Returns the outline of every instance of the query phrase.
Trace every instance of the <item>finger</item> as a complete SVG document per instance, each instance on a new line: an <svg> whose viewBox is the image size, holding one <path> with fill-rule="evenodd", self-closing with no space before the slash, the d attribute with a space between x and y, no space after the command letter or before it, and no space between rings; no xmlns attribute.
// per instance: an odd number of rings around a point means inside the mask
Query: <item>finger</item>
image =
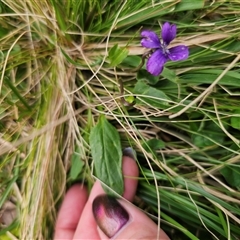
<svg viewBox="0 0 240 240"><path fill-rule="evenodd" d="M58 215L56 223L54 240L67 239L72 239L78 224L81 215L85 205L87 201L88 195L86 188L83 185L77 184L70 188L66 194Z"/></svg>
<svg viewBox="0 0 240 240"><path fill-rule="evenodd" d="M76 230L76 232L74 236L74 239L100 239L98 234L96 222L92 213L92 203L95 198L99 195L104 193L104 192L99 181L97 181L94 185L82 214L79 224ZM137 187L137 179L139 172L136 162L136 161L129 157L125 156L124 158L123 156L123 164L124 186L125 188L123 196L127 198L129 201L133 200Z"/></svg>
<svg viewBox="0 0 240 240"><path fill-rule="evenodd" d="M169 240L168 236L160 229L157 226L157 225L140 210L133 205L128 203L124 200L115 200L117 199L104 194L97 197L93 202L93 213L99 228L98 228L100 239L150 239L155 240L153 239Z"/></svg>

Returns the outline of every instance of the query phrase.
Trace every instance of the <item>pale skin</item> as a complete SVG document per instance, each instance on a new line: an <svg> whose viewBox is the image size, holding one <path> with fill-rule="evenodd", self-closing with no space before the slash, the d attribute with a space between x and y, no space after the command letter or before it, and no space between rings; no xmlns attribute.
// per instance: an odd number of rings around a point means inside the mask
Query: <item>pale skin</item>
<svg viewBox="0 0 240 240"><path fill-rule="evenodd" d="M104 192L99 181L97 181L94 185L89 195L87 190L84 186L77 184L70 188L65 197L59 212L56 224L54 240L67 239L67 240L80 239L94 239L98 240L103 239L109 239L100 229L97 225L92 212L92 201L99 195L104 194ZM157 225L140 210L139 209L123 200L119 200L122 206L126 209L132 219L113 237L111 239L145 239L153 240L157 239L157 235L158 229ZM124 191L123 197L131 202L135 195L137 187L137 179L139 172L136 162L129 157L123 157ZM168 236L160 229L159 235L159 239L164 240L169 240Z"/></svg>

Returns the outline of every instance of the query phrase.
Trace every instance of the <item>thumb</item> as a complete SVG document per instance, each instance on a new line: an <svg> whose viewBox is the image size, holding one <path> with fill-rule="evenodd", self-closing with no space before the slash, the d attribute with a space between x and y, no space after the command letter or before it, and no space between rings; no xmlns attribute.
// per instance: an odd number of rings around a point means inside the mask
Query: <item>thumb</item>
<svg viewBox="0 0 240 240"><path fill-rule="evenodd" d="M105 195L100 195L94 199L92 208L94 217L98 226L98 231L101 239L146 239L153 240L157 239L164 240L169 240L168 236L160 229L158 229L157 225L149 218L142 212L134 206L122 200L116 200L116 198Z"/></svg>

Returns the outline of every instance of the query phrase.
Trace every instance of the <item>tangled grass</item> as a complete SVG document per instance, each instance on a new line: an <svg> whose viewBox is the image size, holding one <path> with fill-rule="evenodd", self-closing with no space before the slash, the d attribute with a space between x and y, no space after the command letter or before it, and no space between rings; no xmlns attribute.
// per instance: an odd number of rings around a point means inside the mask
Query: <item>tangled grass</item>
<svg viewBox="0 0 240 240"><path fill-rule="evenodd" d="M92 170L92 161L89 143L89 135L98 120L99 116L104 114L112 125L119 131L122 147L131 146L136 150L141 174L135 203L154 218L172 239L239 239L240 176L239 155L240 123L239 97L240 75L239 68L240 48L239 39L240 5L239 1L221 0L217 1L189 0L143 1L94 0L90 1L25 0L21 1L1 0L0 5L1 72L0 83L0 194L0 239L51 239L58 208L68 186L77 181L85 182L90 189L95 179ZM140 45L139 33L142 28L155 30L159 33L161 24L166 21L177 24L178 35L173 45L182 43L190 47L190 57L185 62L169 62L160 78L154 79L133 71L138 65L145 50ZM112 65L109 52L117 43L121 51L127 50L128 56L116 66ZM130 99L135 101L131 106L123 104ZM75 167L79 165L79 172L74 172Z"/></svg>

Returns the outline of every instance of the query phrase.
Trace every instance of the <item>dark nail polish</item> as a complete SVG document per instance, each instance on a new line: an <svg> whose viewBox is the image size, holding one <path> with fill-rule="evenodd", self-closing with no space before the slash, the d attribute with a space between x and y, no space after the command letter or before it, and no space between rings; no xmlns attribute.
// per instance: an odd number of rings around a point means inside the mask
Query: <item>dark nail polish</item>
<svg viewBox="0 0 240 240"><path fill-rule="evenodd" d="M107 195L100 195L94 199L92 207L93 214L99 228L110 238L114 236L128 221L129 219L129 215L127 212L115 198Z"/></svg>
<svg viewBox="0 0 240 240"><path fill-rule="evenodd" d="M124 149L123 152L123 156L127 156L130 157L135 160L137 159L136 156L136 151L131 148L132 147L128 147Z"/></svg>

